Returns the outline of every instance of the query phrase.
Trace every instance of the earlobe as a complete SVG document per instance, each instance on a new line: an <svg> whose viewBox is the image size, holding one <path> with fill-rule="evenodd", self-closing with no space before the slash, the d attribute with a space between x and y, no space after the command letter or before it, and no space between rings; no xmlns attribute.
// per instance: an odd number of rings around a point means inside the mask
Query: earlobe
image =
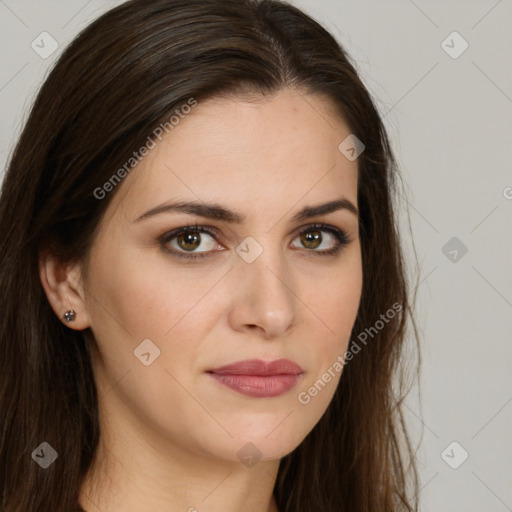
<svg viewBox="0 0 512 512"><path fill-rule="evenodd" d="M82 330L90 326L90 320L87 312L84 292L81 280L81 270L78 263L68 264L62 263L55 255L48 251L39 255L39 274L40 280L49 302L53 310L60 320L67 326L76 330Z"/></svg>

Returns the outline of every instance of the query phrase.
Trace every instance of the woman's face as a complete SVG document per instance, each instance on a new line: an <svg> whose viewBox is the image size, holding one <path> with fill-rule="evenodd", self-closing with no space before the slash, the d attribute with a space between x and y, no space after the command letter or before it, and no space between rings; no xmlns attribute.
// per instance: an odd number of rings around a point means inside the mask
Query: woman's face
<svg viewBox="0 0 512 512"><path fill-rule="evenodd" d="M294 449L321 418L333 396L341 374L338 370L305 405L300 399L346 351L361 296L362 268L357 214L344 207L309 216L308 209L343 199L357 207L357 160L347 159L337 146L351 133L324 98L284 88L276 96L255 102L219 98L201 102L172 129L125 178L107 210L88 259L84 309L99 349L94 360L94 372L105 417L140 433L153 445L233 461L252 456L264 460L279 459ZM214 374L210 371L245 360L260 360L260 364L246 363ZM162 207L179 202L195 204L182 210ZM278 363L265 367L264 362L287 359L299 367ZM173 237L169 232L189 226L189 231ZM336 233L345 234L346 244L337 240ZM195 225L204 226L207 232L196 231Z"/></svg>

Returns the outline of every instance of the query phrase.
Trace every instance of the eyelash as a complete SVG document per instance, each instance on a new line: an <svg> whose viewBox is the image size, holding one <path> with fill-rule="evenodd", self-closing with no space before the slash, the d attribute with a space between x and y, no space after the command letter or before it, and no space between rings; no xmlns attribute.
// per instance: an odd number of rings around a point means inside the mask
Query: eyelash
<svg viewBox="0 0 512 512"><path fill-rule="evenodd" d="M204 251L197 253L190 253L169 249L167 245L173 239L184 233L193 232L206 233L214 238L218 235L217 231L202 225L194 224L196 225L182 227L174 230L163 235L159 238L159 242L163 250L173 255L191 260L209 257L213 251ZM326 231L333 235L337 242L335 247L327 250L319 251L312 249L304 249L308 252L313 252L320 256L333 256L339 253L343 247L349 243L350 239L344 231L329 225L321 224L313 224L308 226L296 235L299 236L305 233L316 230L321 231Z"/></svg>

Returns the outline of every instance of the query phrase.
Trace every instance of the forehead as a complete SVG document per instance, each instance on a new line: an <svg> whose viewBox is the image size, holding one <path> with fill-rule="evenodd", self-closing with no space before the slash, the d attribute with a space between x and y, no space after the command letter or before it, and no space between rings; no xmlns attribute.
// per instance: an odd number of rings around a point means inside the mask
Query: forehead
<svg viewBox="0 0 512 512"><path fill-rule="evenodd" d="M337 147L351 132L328 99L318 95L307 95L291 89L283 89L273 96L249 99L233 98L214 98L199 103L175 125L171 132L163 137L125 179L123 185L124 191L113 200L114 205L131 217L144 208L175 198L181 198L226 203L242 211L261 211L262 206L268 210L283 204L287 209L306 196L309 203L342 193L357 203L357 162L348 160Z"/></svg>

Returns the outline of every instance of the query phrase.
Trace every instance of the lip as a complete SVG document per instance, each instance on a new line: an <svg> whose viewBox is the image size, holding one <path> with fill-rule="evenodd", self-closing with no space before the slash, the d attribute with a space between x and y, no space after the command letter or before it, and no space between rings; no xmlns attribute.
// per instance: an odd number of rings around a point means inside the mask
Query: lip
<svg viewBox="0 0 512 512"><path fill-rule="evenodd" d="M287 359L280 359L272 361L265 361L254 359L250 360L239 361L210 370L207 373L218 382L226 386L239 393L249 396L262 398L279 396L285 393L294 387L301 376L303 372L302 368L297 364Z"/></svg>

